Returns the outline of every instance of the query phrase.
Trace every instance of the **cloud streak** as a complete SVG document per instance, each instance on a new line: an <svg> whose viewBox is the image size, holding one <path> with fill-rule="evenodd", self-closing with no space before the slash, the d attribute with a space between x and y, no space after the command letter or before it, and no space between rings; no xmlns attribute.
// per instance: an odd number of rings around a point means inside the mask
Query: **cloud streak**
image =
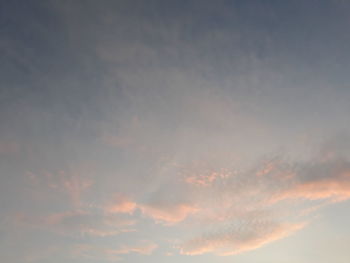
<svg viewBox="0 0 350 263"><path fill-rule="evenodd" d="M122 256L132 253L139 254L144 256L148 256L152 254L158 247L158 245L151 241L143 240L144 241L139 241L132 245L125 245L115 248L106 247L89 245L85 244L78 245L73 248L71 253L79 258L83 258L91 260L95 260L112 262L124 260Z"/></svg>
<svg viewBox="0 0 350 263"><path fill-rule="evenodd" d="M288 237L307 226L312 221L310 216L326 205L350 199L350 162L343 156L334 154L325 159L319 156L305 161L289 161L277 156L253 163L245 169L238 170L231 167L216 167L209 163L203 162L199 165L187 164L165 165L160 182L149 192L132 192L128 195L118 192L107 194L102 202L90 206L84 199L84 192L94 186L91 181L75 176L68 176L62 172L55 176L50 173L40 177L33 174L28 174L30 181L38 185L46 185L50 188L57 190L56 194L64 193L69 197L68 201L77 209L43 215L35 215L18 214L16 219L19 223L42 228L63 236L87 236L104 238L139 230L134 229L137 224L149 222L159 229L167 227L175 230L182 235L176 246L181 255L197 255L210 253L221 256L233 255L257 249L277 240ZM115 258L119 255L132 253L149 255L158 247L153 243L141 242L139 246L122 246L117 249L111 249L104 252Z"/></svg>
<svg viewBox="0 0 350 263"><path fill-rule="evenodd" d="M186 203L183 204L179 203L181 204L177 204L147 205L142 205L141 208L142 213L147 216L152 218L157 223L161 223L167 225L173 225L178 223L184 220L190 215L195 213L198 209L194 206L190 204L186 204Z"/></svg>
<svg viewBox="0 0 350 263"><path fill-rule="evenodd" d="M201 237L186 242L180 249L180 253L186 255L198 255L206 253L214 253L220 256L225 256L237 254L259 248L269 243L288 236L304 227L306 223L292 224L286 224L276 225L265 222L258 225L249 225L250 229L246 229L242 230L238 228L237 229L227 228L220 232L209 233Z"/></svg>
<svg viewBox="0 0 350 263"><path fill-rule="evenodd" d="M225 256L248 252L294 234L308 227L324 207L350 200L350 154L349 136L339 136L322 145L323 139L336 135L340 130L349 131L349 91L346 86L350 40L346 33L350 25L348 14L350 5L327 1L315 5L312 1L278 1L278 5L265 1L150 1L54 1L50 0L19 5L12 0L3 4L0 43L2 62L0 77L0 211L5 219L0 221L0 262L21 262L18 251L47 250L40 259L33 254L32 261L50 261L48 254L61 254L60 262L70 261L71 251L75 261L142 261L144 255L150 261L165 260L160 255L172 255L179 262L186 256L209 254ZM203 260L192 257L184 260ZM272 262L268 257L260 261Z"/></svg>
<svg viewBox="0 0 350 263"><path fill-rule="evenodd" d="M223 256L240 253L261 247L269 243L288 236L305 227L307 221L312 219L308 216L326 205L350 199L349 191L350 179L350 163L346 159L340 158L326 160L320 159L315 159L311 161L291 163L281 159L277 160L265 161L259 169L248 169L247 171L228 176L215 176L215 184L206 185L189 183L193 186L194 198L193 202L198 208L198 213L192 218L193 222L202 222L201 226L204 232L197 237L191 238L180 246L181 254L192 255L211 253ZM202 186L198 192L198 185Z"/></svg>

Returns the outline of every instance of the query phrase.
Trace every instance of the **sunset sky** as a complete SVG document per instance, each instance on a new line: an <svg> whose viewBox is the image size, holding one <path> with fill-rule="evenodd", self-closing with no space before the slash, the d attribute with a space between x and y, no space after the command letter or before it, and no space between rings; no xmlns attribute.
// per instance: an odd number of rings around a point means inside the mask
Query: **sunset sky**
<svg viewBox="0 0 350 263"><path fill-rule="evenodd" d="M350 256L350 1L340 0L25 0L2 0L0 7L0 261L6 263L107 263L112 262L151 263L349 263Z"/></svg>

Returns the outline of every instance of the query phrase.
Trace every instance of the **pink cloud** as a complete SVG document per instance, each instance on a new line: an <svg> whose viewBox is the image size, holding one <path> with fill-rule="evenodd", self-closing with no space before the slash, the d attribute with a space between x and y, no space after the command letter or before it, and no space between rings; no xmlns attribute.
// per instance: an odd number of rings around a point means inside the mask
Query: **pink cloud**
<svg viewBox="0 0 350 263"><path fill-rule="evenodd" d="M219 233L214 233L198 238L192 239L181 246L180 253L186 255L198 255L206 253L213 253L217 255L224 256L237 254L259 248L269 243L288 236L304 227L306 223L301 223L297 224L285 224L269 226L266 226L250 229L243 231L233 231L229 229Z"/></svg>
<svg viewBox="0 0 350 263"><path fill-rule="evenodd" d="M212 172L209 174L199 175L195 175L189 176L185 178L185 182L192 185L199 186L207 187L209 186L216 180L224 178L226 178L230 175L228 173L224 173Z"/></svg>
<svg viewBox="0 0 350 263"><path fill-rule="evenodd" d="M115 194L108 202L94 205L92 209L83 205L82 198L84 194L91 186L93 182L75 173L69 174L62 172L55 175L48 173L46 177L49 187L65 193L75 206L73 211L54 214L39 218L38 222L48 229L64 235L83 235L103 237L136 230L131 225L150 217L154 223L172 227L187 236L188 226L196 233L193 238L179 246L180 253L186 255L195 255L210 253L222 256L236 254L256 249L274 241L284 238L303 228L306 224L293 222L308 221L310 214L330 203L350 199L350 163L343 159L315 160L311 162L290 163L278 158L249 167L242 171L219 168L215 171L212 165L193 166L186 170L186 164L182 170L181 165L167 167L170 177L164 172L148 193ZM108 249L101 249L100 254L107 253L114 256L131 253L150 255L157 246L146 242L134 245ZM39 181L36 175L28 174L31 181ZM118 222L118 217L123 217L125 222ZM242 222L243 228L236 226ZM134 200L145 200L140 203Z"/></svg>
<svg viewBox="0 0 350 263"><path fill-rule="evenodd" d="M256 176L263 176L268 174L274 171L277 167L278 166L274 163L276 162L271 161L266 163L265 163L263 168L259 169L256 173Z"/></svg>
<svg viewBox="0 0 350 263"><path fill-rule="evenodd" d="M304 227L306 223L289 223L297 220L309 221L304 218L319 209L334 202L338 202L350 199L350 164L344 160L332 160L327 162L301 163L291 164L280 160L268 162L259 170L251 169L231 177L207 176L186 177L186 183L205 186L192 192L190 196L194 205L202 208L195 215L195 223L200 224L199 231L210 231L211 227L240 222L244 222L248 227L245 232L238 233L231 229L218 233L211 233L189 241L180 247L180 253L188 255L194 255L206 253L213 253L219 255L228 255L240 253L258 248L273 241L286 237ZM250 223L260 219L259 211L266 212L267 220L282 222L271 229L249 229ZM291 204L286 206L278 203L288 200L292 200ZM305 200L314 201L318 200L325 201L320 204L313 202L305 202Z"/></svg>
<svg viewBox="0 0 350 263"><path fill-rule="evenodd" d="M109 202L109 204L105 207L105 211L108 213L129 213L129 214L133 213L136 208L137 208L137 204L124 195L122 194L115 194L113 200Z"/></svg>
<svg viewBox="0 0 350 263"><path fill-rule="evenodd" d="M322 178L315 178L311 180L304 182L300 182L295 183L288 188L272 196L271 201L273 203L284 200L289 199L298 199L319 200L328 199L334 202L338 202L346 200L350 198L350 171L344 170L346 171L335 172L326 177Z"/></svg>
<svg viewBox="0 0 350 263"><path fill-rule="evenodd" d="M198 210L199 209L192 205L188 204L178 204L174 205L143 205L140 207L143 213L144 214L152 218L157 222L164 223L162 224L168 225L172 225L182 221L191 214L192 214L198 211Z"/></svg>

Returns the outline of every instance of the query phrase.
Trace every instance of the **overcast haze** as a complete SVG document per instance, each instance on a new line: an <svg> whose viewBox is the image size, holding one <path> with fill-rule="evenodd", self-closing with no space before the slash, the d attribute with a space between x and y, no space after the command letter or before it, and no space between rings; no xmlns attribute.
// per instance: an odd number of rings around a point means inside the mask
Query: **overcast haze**
<svg viewBox="0 0 350 263"><path fill-rule="evenodd" d="M14 263L106 262L263 263L271 262L288 263L348 263L350 256L350 117L349 69L350 65L350 2L338 0L280 1L275 0L189 1L175 0L153 1L78 1L22 1L16 0L0 2L0 261Z"/></svg>

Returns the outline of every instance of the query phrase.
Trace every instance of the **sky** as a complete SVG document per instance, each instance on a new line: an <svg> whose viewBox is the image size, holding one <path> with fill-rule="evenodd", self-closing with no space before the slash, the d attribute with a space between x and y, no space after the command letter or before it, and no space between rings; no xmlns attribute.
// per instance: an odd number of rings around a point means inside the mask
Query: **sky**
<svg viewBox="0 0 350 263"><path fill-rule="evenodd" d="M350 228L350 89L348 85L350 61L350 2L338 0L263 0L186 0L100 0L69 0L26 1L0 1L0 261L12 263L107 263L111 262L256 263L330 263L347 263L349 258Z"/></svg>

